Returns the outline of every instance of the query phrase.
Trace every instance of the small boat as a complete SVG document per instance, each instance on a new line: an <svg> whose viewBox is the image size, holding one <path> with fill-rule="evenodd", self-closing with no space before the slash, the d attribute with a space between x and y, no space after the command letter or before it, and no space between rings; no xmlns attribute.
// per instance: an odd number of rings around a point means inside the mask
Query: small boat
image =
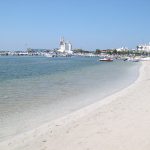
<svg viewBox="0 0 150 150"><path fill-rule="evenodd" d="M143 57L145 58L141 58L141 61L150 61L150 57Z"/></svg>
<svg viewBox="0 0 150 150"><path fill-rule="evenodd" d="M52 57L52 55L48 53L44 54L45 57Z"/></svg>
<svg viewBox="0 0 150 150"><path fill-rule="evenodd" d="M53 54L47 53L43 55L46 57L52 58L50 57L55 57L55 55Z"/></svg>
<svg viewBox="0 0 150 150"><path fill-rule="evenodd" d="M111 58L102 58L98 60L101 61L112 62L114 60Z"/></svg>
<svg viewBox="0 0 150 150"><path fill-rule="evenodd" d="M139 62L141 60L138 58L134 58L132 57L128 59L128 61L135 62Z"/></svg>

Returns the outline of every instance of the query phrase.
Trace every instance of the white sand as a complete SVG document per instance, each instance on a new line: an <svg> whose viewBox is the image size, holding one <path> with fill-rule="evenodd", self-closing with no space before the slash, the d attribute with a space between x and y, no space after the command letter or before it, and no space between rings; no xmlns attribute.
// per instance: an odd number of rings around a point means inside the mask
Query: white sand
<svg viewBox="0 0 150 150"><path fill-rule="evenodd" d="M34 130L15 137L7 141L0 143L0 150L150 150L150 62L144 62L140 70L140 75L137 81L131 85L127 88L106 98L102 101L96 103L86 107L62 118L49 123L42 126Z"/></svg>

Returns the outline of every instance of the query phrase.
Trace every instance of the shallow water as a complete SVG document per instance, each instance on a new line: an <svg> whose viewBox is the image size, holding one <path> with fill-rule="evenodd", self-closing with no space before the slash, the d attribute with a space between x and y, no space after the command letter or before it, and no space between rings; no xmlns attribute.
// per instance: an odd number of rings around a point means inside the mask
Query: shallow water
<svg viewBox="0 0 150 150"><path fill-rule="evenodd" d="M44 123L62 116L66 114L74 111L89 104L93 103L129 85L137 78L138 74L139 63L126 62L122 61L106 62L99 62L97 58L82 57L62 58L31 57L0 57L0 139L1 141L8 138L12 136L32 129Z"/></svg>

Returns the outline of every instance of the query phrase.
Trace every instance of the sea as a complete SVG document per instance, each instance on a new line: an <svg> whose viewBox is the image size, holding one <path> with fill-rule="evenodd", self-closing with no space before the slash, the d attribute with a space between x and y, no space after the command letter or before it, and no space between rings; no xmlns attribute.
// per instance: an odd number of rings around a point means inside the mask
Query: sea
<svg viewBox="0 0 150 150"><path fill-rule="evenodd" d="M3 141L15 136L31 130L42 125L43 124L48 122L59 118L91 104L104 99L106 97L126 87L132 83L137 79L140 63L130 62L118 60L111 62L102 62L98 61L99 57L61 57L51 58L36 56L10 56L4 57L0 57L0 141Z"/></svg>

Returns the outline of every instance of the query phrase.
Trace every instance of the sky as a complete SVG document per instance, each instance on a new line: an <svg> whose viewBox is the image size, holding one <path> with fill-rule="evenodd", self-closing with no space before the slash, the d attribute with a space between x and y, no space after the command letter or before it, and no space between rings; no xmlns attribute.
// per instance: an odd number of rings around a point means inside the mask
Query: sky
<svg viewBox="0 0 150 150"><path fill-rule="evenodd" d="M150 11L149 7L150 5L150 0L0 0L0 50L25 50L28 48L42 48L51 49L59 47L59 41L61 36L68 40L73 44L73 48L81 48L87 50L103 49L112 48L118 48L124 46L131 48L136 48L137 44L150 43L150 17L149 19Z"/></svg>

